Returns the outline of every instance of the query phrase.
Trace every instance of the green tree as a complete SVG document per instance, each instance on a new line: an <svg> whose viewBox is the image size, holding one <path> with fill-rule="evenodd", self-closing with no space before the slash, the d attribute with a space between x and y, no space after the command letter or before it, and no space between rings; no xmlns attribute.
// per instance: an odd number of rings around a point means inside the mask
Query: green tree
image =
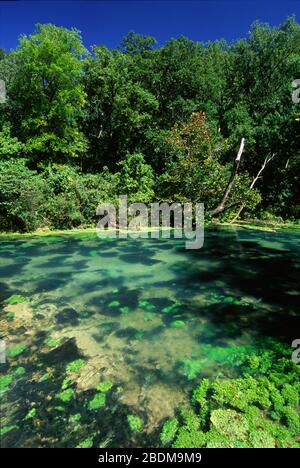
<svg viewBox="0 0 300 468"><path fill-rule="evenodd" d="M120 176L118 188L120 195L128 195L129 201L130 203L137 202L141 202L148 203L152 201L154 196L154 173L150 165L145 163L144 156L140 153L135 153L133 154L127 154L125 158L119 163L120 169Z"/></svg>
<svg viewBox="0 0 300 468"><path fill-rule="evenodd" d="M81 116L86 97L82 82L83 57L86 52L82 44L80 33L76 29L69 30L49 24L37 26L35 33L29 37L25 36L21 38L17 49L8 56L6 66L15 72L8 74L6 81L8 97L6 111L11 125L13 136L17 137L24 145L24 152L36 163L44 163L49 160L59 161L78 156L86 150L86 141L84 135L79 131L78 121Z"/></svg>

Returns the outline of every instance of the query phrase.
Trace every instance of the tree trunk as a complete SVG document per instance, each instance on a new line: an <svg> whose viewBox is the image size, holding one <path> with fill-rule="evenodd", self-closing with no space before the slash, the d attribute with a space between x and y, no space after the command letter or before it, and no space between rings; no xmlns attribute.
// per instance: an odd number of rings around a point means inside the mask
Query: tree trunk
<svg viewBox="0 0 300 468"><path fill-rule="evenodd" d="M267 157L266 157L260 169L257 174L254 178L250 186L250 190L252 190L254 187L256 183L262 177L261 175L267 164L274 158L275 154L275 153L270 156L269 154ZM231 224L235 222L239 217L245 207L245 203L243 203L240 207L237 213L234 217L230 222Z"/></svg>
<svg viewBox="0 0 300 468"><path fill-rule="evenodd" d="M221 200L217 206L211 213L212 216L215 216L219 214L225 210L225 205L228 198L233 187L238 171L242 154L244 150L245 139L243 138L242 138L239 150L236 158L234 162L234 164L230 178L227 186L223 196Z"/></svg>

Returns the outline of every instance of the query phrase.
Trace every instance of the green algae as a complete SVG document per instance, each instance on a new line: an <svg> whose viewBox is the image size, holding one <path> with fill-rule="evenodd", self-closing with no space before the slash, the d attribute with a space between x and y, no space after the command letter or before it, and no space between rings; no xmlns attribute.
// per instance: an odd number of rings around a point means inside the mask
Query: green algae
<svg viewBox="0 0 300 468"><path fill-rule="evenodd" d="M180 427L177 432L173 447L187 448L192 446L213 448L240 447L272 448L277 447L299 447L297 439L300 429L299 406L299 393L300 389L299 378L300 372L297 366L284 357L288 352L288 348L273 340L264 339L264 349L257 348L258 355L253 363L253 356L238 361L238 367L243 369L244 377L222 379L220 378L202 380L193 392L193 399L194 409L180 411ZM218 358L221 350L217 350ZM221 353L222 361L225 356ZM254 373L255 377L248 375Z"/></svg>
<svg viewBox="0 0 300 468"><path fill-rule="evenodd" d="M97 393L88 403L88 408L91 410L97 410L105 406L106 404L106 397L105 393Z"/></svg>
<svg viewBox="0 0 300 468"><path fill-rule="evenodd" d="M73 384L73 380L69 377L67 377L63 380L61 388L63 389L61 390L64 390L68 388L69 386Z"/></svg>
<svg viewBox="0 0 300 468"><path fill-rule="evenodd" d="M174 417L165 422L162 428L162 430L160 434L160 439L163 444L168 444L173 441L176 435L179 425L178 418Z"/></svg>
<svg viewBox="0 0 300 468"><path fill-rule="evenodd" d="M108 308L118 308L120 306L120 302L116 300L113 301L108 304Z"/></svg>
<svg viewBox="0 0 300 468"><path fill-rule="evenodd" d="M206 434L200 431L196 431L196 430L191 431L187 428L185 427L181 427L178 432L177 436L172 446L174 448L196 448L194 447L200 448L204 446L206 442Z"/></svg>
<svg viewBox="0 0 300 468"><path fill-rule="evenodd" d="M74 396L74 390L69 388L67 388L58 394L57 397L64 402L70 402L70 401Z"/></svg>
<svg viewBox="0 0 300 468"><path fill-rule="evenodd" d="M139 417L135 415L128 415L127 418L128 423L131 430L131 431L136 432L140 432L142 428L143 424L143 420Z"/></svg>
<svg viewBox="0 0 300 468"><path fill-rule="evenodd" d="M44 340L44 344L49 347L52 348L56 347L61 343L61 339L47 338Z"/></svg>
<svg viewBox="0 0 300 468"><path fill-rule="evenodd" d="M101 392L105 393L109 391L113 386L113 384L110 380L102 382L101 383L97 385L96 389Z"/></svg>
<svg viewBox="0 0 300 468"><path fill-rule="evenodd" d="M181 328L185 326L186 325L184 321L180 320L175 320L170 323L170 327L173 328Z"/></svg>
<svg viewBox="0 0 300 468"><path fill-rule="evenodd" d="M259 448L275 448L275 440L267 431L259 429L256 430L249 433L249 440L252 447Z"/></svg>
<svg viewBox="0 0 300 468"><path fill-rule="evenodd" d="M9 387L13 380L13 375L11 374L7 374L5 375L0 375L0 394L1 394L7 391Z"/></svg>
<svg viewBox="0 0 300 468"><path fill-rule="evenodd" d="M82 417L80 413L76 413L76 414L70 416L69 418L69 422L72 424L76 423L80 421Z"/></svg>
<svg viewBox="0 0 300 468"><path fill-rule="evenodd" d="M152 320L155 316L156 315L151 312L145 312L144 314L144 318L147 320Z"/></svg>
<svg viewBox="0 0 300 468"><path fill-rule="evenodd" d="M223 347L219 346L215 346L208 344L201 344L201 350L208 359L213 360L219 363L225 364L229 364L234 366L238 366L246 360L252 355L256 355L258 351L257 346L251 345L243 345L225 346Z"/></svg>
<svg viewBox="0 0 300 468"><path fill-rule="evenodd" d="M85 363L86 362L82 359L77 359L67 364L66 369L67 372L70 373L75 373L79 372L81 368L82 368Z"/></svg>
<svg viewBox="0 0 300 468"><path fill-rule="evenodd" d="M28 345L26 344L22 344L18 344L7 349L7 357L9 358L13 358L17 357L25 351L28 347Z"/></svg>
<svg viewBox="0 0 300 468"><path fill-rule="evenodd" d="M89 437L85 439L76 446L76 448L91 448L93 445L93 438Z"/></svg>
<svg viewBox="0 0 300 468"><path fill-rule="evenodd" d="M40 383L44 382L50 379L50 377L49 373L44 373L40 379L37 381Z"/></svg>
<svg viewBox="0 0 300 468"><path fill-rule="evenodd" d="M188 379L188 380L192 380L196 378L197 378L203 367L204 362L203 360L191 359L184 359L182 362L182 366L184 374Z"/></svg>
<svg viewBox="0 0 300 468"><path fill-rule="evenodd" d="M25 416L24 420L28 420L31 419L35 417L37 412L36 409L37 408L32 408L32 409L28 411L27 415Z"/></svg>
<svg viewBox="0 0 300 468"><path fill-rule="evenodd" d="M4 301L4 304L11 305L13 305L23 303L28 301L28 298L27 298L23 296L14 294L14 295L11 296Z"/></svg>
<svg viewBox="0 0 300 468"><path fill-rule="evenodd" d="M181 304L177 303L175 303L169 306L164 307L162 310L163 313L168 314L172 313L176 313L180 311L180 308Z"/></svg>
<svg viewBox="0 0 300 468"><path fill-rule="evenodd" d="M13 430L18 429L20 428L16 425L12 425L8 426L0 427L0 437L2 437L6 434L12 431Z"/></svg>
<svg viewBox="0 0 300 468"><path fill-rule="evenodd" d="M138 307L145 310L149 312L152 312L156 310L156 308L152 303L147 300L140 300L138 303Z"/></svg>
<svg viewBox="0 0 300 468"><path fill-rule="evenodd" d="M235 438L238 440L245 440L246 438L249 427L246 417L234 410L228 409L219 409L212 411L210 419L212 424L218 432L227 436Z"/></svg>
<svg viewBox="0 0 300 468"><path fill-rule="evenodd" d="M15 313L13 312L7 312L6 314L6 318L9 320L13 320L15 316Z"/></svg>
<svg viewBox="0 0 300 468"><path fill-rule="evenodd" d="M20 366L14 371L15 376L19 377L25 375L26 371L24 367Z"/></svg>

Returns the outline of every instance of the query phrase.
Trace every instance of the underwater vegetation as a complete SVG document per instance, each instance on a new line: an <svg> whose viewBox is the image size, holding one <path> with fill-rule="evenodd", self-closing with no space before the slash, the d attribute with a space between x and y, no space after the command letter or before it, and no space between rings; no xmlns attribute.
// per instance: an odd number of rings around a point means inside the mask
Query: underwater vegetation
<svg viewBox="0 0 300 468"><path fill-rule="evenodd" d="M193 448L198 447L221 448L232 447L279 448L300 447L300 417L299 407L300 385L300 368L290 360L290 348L272 340L265 345L256 345L256 355L247 353L243 347L224 351L209 349L210 358L229 363L240 369L241 377L231 378L202 379L194 390L192 395L191 406L188 410L179 408L177 417L171 418L164 423L160 435L162 443L171 445L176 448ZM233 360L233 355L239 358Z"/></svg>
<svg viewBox="0 0 300 468"><path fill-rule="evenodd" d="M105 393L100 393L102 392L98 393L88 402L88 408L91 410L96 410L106 405L106 397Z"/></svg>
<svg viewBox="0 0 300 468"><path fill-rule="evenodd" d="M12 305L22 303L27 301L27 298L20 295L12 295L4 301L4 304Z"/></svg>
<svg viewBox="0 0 300 468"><path fill-rule="evenodd" d="M182 365L184 376L185 374L188 379L189 380L194 380L200 373L203 367L204 362L203 360L191 359L186 359L182 361Z"/></svg>
<svg viewBox="0 0 300 468"><path fill-rule="evenodd" d="M143 422L141 418L135 415L128 415L127 418L130 429L134 432L140 432L142 428Z"/></svg>
<svg viewBox="0 0 300 468"><path fill-rule="evenodd" d="M21 343L9 348L7 351L7 357L10 358L14 358L18 356L24 352L26 350L27 346L28 345L24 344Z"/></svg>

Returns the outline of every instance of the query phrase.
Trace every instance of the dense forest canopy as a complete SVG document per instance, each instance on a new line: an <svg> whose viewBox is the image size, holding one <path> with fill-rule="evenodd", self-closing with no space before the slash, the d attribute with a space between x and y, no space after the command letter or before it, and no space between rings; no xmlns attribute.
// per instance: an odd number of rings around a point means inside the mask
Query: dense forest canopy
<svg viewBox="0 0 300 468"><path fill-rule="evenodd" d="M208 216L221 199L229 179L241 139L245 138L245 147L238 173L221 217L232 220L242 206L241 216L298 220L300 216L300 104L292 102L293 80L300 78L300 27L293 18L289 18L278 27L255 23L246 37L230 44L223 40L206 43L194 42L184 37L169 40L164 46L158 46L154 38L128 33L118 48L113 50L101 45L94 46L91 52L84 48L80 32L48 24L38 25L31 37L22 36L16 49L8 53L0 50L0 78L6 82L7 101L0 105L0 212L2 230L31 230L38 227L65 228L94 223L96 206L102 201L114 201L119 194L128 194L130 200L148 203L154 201L204 202Z"/></svg>

